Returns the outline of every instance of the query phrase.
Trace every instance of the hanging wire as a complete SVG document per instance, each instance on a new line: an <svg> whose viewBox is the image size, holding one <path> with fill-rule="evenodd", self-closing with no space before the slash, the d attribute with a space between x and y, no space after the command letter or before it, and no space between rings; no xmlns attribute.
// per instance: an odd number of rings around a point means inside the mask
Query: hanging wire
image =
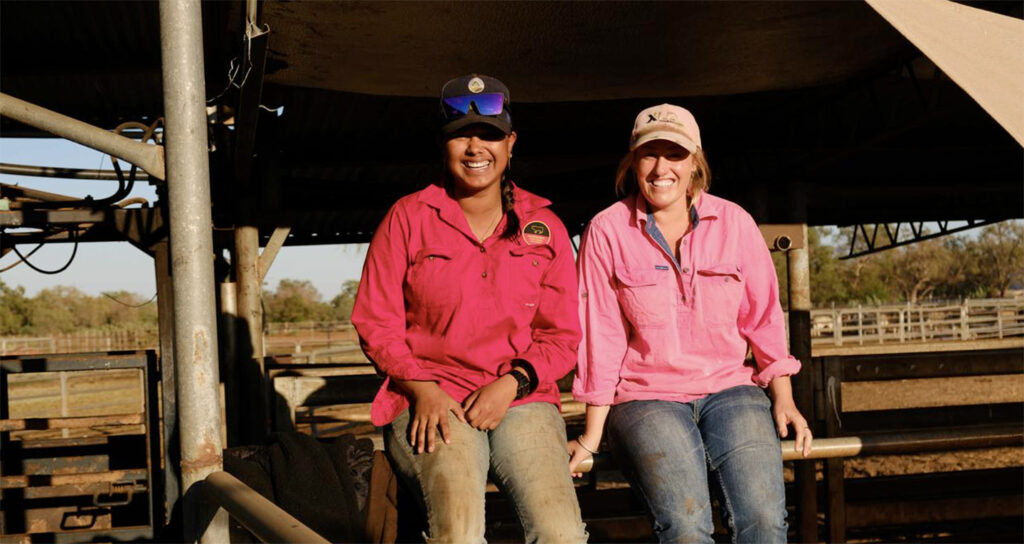
<svg viewBox="0 0 1024 544"><path fill-rule="evenodd" d="M147 301L139 304L132 304L124 302L118 299L112 295L105 292L101 294L117 303L127 307L134 308L138 308L150 304L156 299L157 295L155 292Z"/></svg>
<svg viewBox="0 0 1024 544"><path fill-rule="evenodd" d="M67 269L72 263L76 257L78 246L77 231L71 229L71 237L75 239L72 253L67 262L63 266L58 269L48 271L40 268L28 261L26 256L21 253L17 248L15 244L10 247L21 260L25 264L37 272L50 275L57 274ZM30 255L36 251L34 250L29 254Z"/></svg>
<svg viewBox="0 0 1024 544"><path fill-rule="evenodd" d="M0 273L5 272L25 262L23 258L9 265L2 269L0 269ZM44 243L39 243L35 248L28 253L25 257L30 257L40 249L43 247Z"/></svg>

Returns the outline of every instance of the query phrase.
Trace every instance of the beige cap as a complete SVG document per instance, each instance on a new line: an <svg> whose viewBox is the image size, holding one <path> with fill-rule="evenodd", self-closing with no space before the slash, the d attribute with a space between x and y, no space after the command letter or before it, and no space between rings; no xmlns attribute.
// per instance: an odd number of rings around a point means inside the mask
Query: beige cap
<svg viewBox="0 0 1024 544"><path fill-rule="evenodd" d="M638 147L650 141L657 140L665 140L678 144L692 153L701 147L699 129L693 115L687 110L681 107L669 104L663 104L643 110L636 118L631 137L630 150L634 150Z"/></svg>

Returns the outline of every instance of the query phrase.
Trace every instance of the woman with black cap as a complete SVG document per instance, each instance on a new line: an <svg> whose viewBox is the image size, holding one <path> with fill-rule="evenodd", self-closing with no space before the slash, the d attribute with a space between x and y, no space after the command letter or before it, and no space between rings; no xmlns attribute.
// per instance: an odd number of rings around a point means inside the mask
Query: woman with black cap
<svg viewBox="0 0 1024 544"><path fill-rule="evenodd" d="M370 244L352 318L365 352L386 378L372 405L372 423L385 427L385 447L394 467L412 491L422 498L428 524L427 540L442 542L484 542L484 499L488 473L514 503L528 542L586 542L587 536L569 473L565 449L565 425L559 411L559 393L556 382L574 366L580 337L574 262L567 231L542 198L516 187L507 176L516 136L511 125L508 90L499 80L481 75L467 75L444 84L441 99L444 166L442 180L399 200L387 213Z"/></svg>

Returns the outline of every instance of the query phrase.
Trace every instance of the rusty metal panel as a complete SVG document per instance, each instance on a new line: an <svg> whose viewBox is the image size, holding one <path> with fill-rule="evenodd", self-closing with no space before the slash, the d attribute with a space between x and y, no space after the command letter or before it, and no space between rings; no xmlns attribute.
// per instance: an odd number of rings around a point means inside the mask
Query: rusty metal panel
<svg viewBox="0 0 1024 544"><path fill-rule="evenodd" d="M153 468L159 463L158 433L154 434L159 415L149 406L156 389L148 378L156 377L154 352L83 354L0 359L0 377L5 393L0 418L2 454L0 485L4 507L0 519L0 542L38 541L37 534L47 534L45 541L79 541L112 538L151 538L154 534ZM100 436L79 436L83 433L106 433Z"/></svg>
<svg viewBox="0 0 1024 544"><path fill-rule="evenodd" d="M1024 372L1024 356L1019 348L986 350L867 355L842 357L844 382L940 377L969 376L999 374L1016 374Z"/></svg>

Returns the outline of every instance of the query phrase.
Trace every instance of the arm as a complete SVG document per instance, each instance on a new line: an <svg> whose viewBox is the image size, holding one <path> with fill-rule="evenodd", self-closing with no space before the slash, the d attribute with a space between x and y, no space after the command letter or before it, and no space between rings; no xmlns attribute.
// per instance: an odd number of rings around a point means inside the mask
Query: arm
<svg viewBox="0 0 1024 544"><path fill-rule="evenodd" d="M382 374L397 380L431 380L432 376L412 353L406 342L406 313L403 286L409 260L407 241L409 236L407 219L396 204L389 211L375 233L368 250L359 287L354 304L351 320L358 333L362 349Z"/></svg>
<svg viewBox="0 0 1024 544"><path fill-rule="evenodd" d="M744 215L739 217L742 254L742 264L746 290L744 300L741 304L738 321L739 332L747 340L754 354L757 370L754 379L759 386L766 387L776 378L794 375L801 369L801 363L789 354L786 337L786 327L779 299L779 287L769 251L753 219Z"/></svg>
<svg viewBox="0 0 1024 544"><path fill-rule="evenodd" d="M439 428L442 440L449 442L448 411L453 412L464 421L461 407L434 382L431 374L412 353L406 342L405 303L403 285L409 260L407 244L408 222L397 203L388 213L377 230L368 250L362 276L353 309L352 322L358 333L363 350L381 373L389 377L410 398L411 418L409 429L410 444L419 452L435 450L435 434Z"/></svg>
<svg viewBox="0 0 1024 544"><path fill-rule="evenodd" d="M604 406L613 404L621 364L628 346L628 324L622 314L614 287L614 274L613 253L608 239L595 224L591 222L582 238L577 266L579 278L580 305L578 310L582 329L582 339L579 349L577 368L572 390L576 400L592 405Z"/></svg>
<svg viewBox="0 0 1024 544"><path fill-rule="evenodd" d="M758 372L755 377L758 384L769 389L773 400L773 415L779 435L782 439L788 436L788 426L792 425L796 433L795 442L795 451L802 451L804 457L810 454L812 438L808 424L795 405L790 375L797 373L802 365L789 354L786 339L785 325L779 298L779 289L770 254L753 220L744 216L748 223L743 234L747 258L744 264L744 274L746 281L746 293L745 302L741 307L739 322L740 331L750 344L755 356Z"/></svg>
<svg viewBox="0 0 1024 544"><path fill-rule="evenodd" d="M565 227L555 219L552 223L552 245L556 254L541 280L541 294L532 323L532 344L520 357L532 367L538 383L553 383L567 374L576 363L577 351L580 340L580 327L578 313L577 282L572 250Z"/></svg>
<svg viewBox="0 0 1024 544"><path fill-rule="evenodd" d="M792 425L796 433L795 440L795 451L802 452L803 457L810 455L813 437L811 431L805 419L796 408L792 393L791 380L789 376L778 376L771 381L769 388L773 401L773 414L780 438L788 437L788 425Z"/></svg>
<svg viewBox="0 0 1024 544"><path fill-rule="evenodd" d="M582 237L578 264L580 300L579 312L583 335L579 351L577 370L573 386L573 394L576 399L587 403L585 429L582 435L567 445L570 456L570 471L575 471L579 463L598 450L603 435L604 425L614 399L622 360L628 344L628 327L622 315L613 285L612 251L606 238L592 223Z"/></svg>
<svg viewBox="0 0 1024 544"><path fill-rule="evenodd" d="M576 472L576 467L583 461L597 452L602 439L605 422L610 409L609 405L591 405L586 406L585 429L583 433L574 440L569 441L567 446L570 457L569 467L574 477L582 477L582 472Z"/></svg>

